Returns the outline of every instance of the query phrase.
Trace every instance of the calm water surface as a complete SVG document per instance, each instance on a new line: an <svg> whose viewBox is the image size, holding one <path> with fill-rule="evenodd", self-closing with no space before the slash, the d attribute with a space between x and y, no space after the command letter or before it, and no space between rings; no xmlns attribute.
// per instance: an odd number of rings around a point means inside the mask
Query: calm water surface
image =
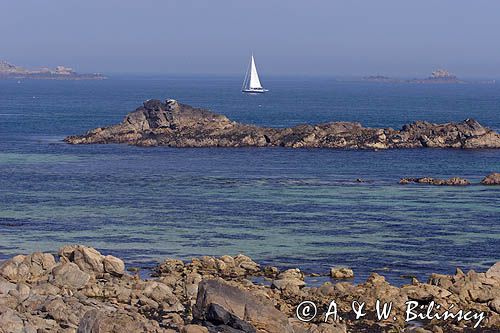
<svg viewBox="0 0 500 333"><path fill-rule="evenodd" d="M381 272L395 283L406 282L402 275L415 275L423 280L430 272L453 273L455 266L483 270L500 258L500 188L479 186L461 187L401 186L396 183L403 176L465 177L476 183L489 172L500 171L500 151L416 150L372 151L265 149L203 149L139 148L119 145L71 146L60 142L66 135L80 133L95 127L118 122L145 99L170 97L195 106L203 106L224 114L235 120L276 127L335 120L358 121L367 126L398 127L413 120L427 120L435 122L459 121L471 117L492 128L500 129L500 85L404 85L348 83L327 79L271 79L266 82L272 92L264 95L248 96L239 93L240 78L212 78L178 77L153 79L123 78L100 82L0 81L0 258L36 250L53 251L63 244L84 243L126 259L128 264L148 267L165 257L188 259L192 256L246 253L261 262L286 267L298 266L307 271L325 272L333 265L347 265L354 269L360 282L372 271ZM355 183L356 178L366 179L366 183Z"/></svg>

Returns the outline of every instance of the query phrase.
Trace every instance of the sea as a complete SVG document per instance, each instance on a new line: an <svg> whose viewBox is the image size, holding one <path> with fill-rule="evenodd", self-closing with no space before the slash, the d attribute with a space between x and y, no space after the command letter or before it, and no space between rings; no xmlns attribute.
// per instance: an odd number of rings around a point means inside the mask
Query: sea
<svg viewBox="0 0 500 333"><path fill-rule="evenodd" d="M206 108L240 122L277 127L335 121L356 121L366 126L399 128L404 124L419 120L441 123L474 118L487 127L500 131L500 84L392 84L342 81L334 78L297 77L269 77L263 81L269 93L258 95L245 95L240 92L241 77L179 76L133 76L121 75L102 81L0 81L0 261L23 252L45 251L55 253L64 244L85 244L124 259L128 267L138 267L145 272L165 258L189 259L197 256L245 253L263 265L274 265L283 269L298 267L306 272L327 273L332 266L349 266L356 272L354 282L362 282L374 271L396 285L408 283L412 276L425 281L431 273L453 274L456 267L483 271L500 259L500 187L477 185L483 177L494 171L500 172L500 150L412 149L374 151L272 148L142 148L123 145L68 145L63 142L64 136L83 133L93 128L117 123L148 99L175 99L183 103ZM398 185L400 177L459 177L468 178L474 185L463 187Z"/></svg>

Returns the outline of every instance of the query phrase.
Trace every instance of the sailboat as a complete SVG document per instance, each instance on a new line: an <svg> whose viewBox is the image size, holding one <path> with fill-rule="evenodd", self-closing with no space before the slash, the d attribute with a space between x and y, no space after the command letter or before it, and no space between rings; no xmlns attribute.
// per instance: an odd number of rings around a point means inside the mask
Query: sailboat
<svg viewBox="0 0 500 333"><path fill-rule="evenodd" d="M242 92L247 93L263 93L269 91L262 87L258 74L253 54L252 53L251 58L245 77L242 88Z"/></svg>

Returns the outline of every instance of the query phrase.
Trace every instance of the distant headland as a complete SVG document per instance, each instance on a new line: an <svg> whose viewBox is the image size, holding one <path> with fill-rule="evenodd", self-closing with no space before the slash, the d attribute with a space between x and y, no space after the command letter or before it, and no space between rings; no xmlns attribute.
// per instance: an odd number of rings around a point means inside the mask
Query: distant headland
<svg viewBox="0 0 500 333"><path fill-rule="evenodd" d="M401 79L380 75L375 75L363 77L363 81L371 82L394 83L407 83L430 84L459 84L470 83L493 84L497 81L493 80L467 81L460 79L455 75L446 70L442 69L438 69L433 71L429 77L425 78Z"/></svg>
<svg viewBox="0 0 500 333"><path fill-rule="evenodd" d="M206 110L179 103L171 98L164 102L157 100L148 100L133 112L129 113L121 123L113 126L91 130L83 135L66 137L65 141L72 144L92 144L123 143L140 146L201 147L270 147L311 148L383 149L398 148L461 148L468 149L491 148L500 149L500 134L483 126L471 118L459 123L436 124L420 121L405 125L399 130L388 128L367 128L358 123L346 122L334 122L315 125L300 125L288 128L269 128L235 122L222 115L216 114Z"/></svg>
<svg viewBox="0 0 500 333"><path fill-rule="evenodd" d="M72 68L62 66L58 66L54 69L46 67L38 69L31 70L0 60L0 79L40 79L63 80L102 80L107 78L100 73L82 74L74 72Z"/></svg>

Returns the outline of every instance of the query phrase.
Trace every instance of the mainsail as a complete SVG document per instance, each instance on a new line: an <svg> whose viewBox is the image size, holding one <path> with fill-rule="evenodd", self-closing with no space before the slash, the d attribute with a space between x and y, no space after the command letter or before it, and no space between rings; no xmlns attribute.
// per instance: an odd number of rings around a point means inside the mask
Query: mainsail
<svg viewBox="0 0 500 333"><path fill-rule="evenodd" d="M252 54L251 58L249 87L251 89L262 89L262 85L261 85L256 67L254 57Z"/></svg>

